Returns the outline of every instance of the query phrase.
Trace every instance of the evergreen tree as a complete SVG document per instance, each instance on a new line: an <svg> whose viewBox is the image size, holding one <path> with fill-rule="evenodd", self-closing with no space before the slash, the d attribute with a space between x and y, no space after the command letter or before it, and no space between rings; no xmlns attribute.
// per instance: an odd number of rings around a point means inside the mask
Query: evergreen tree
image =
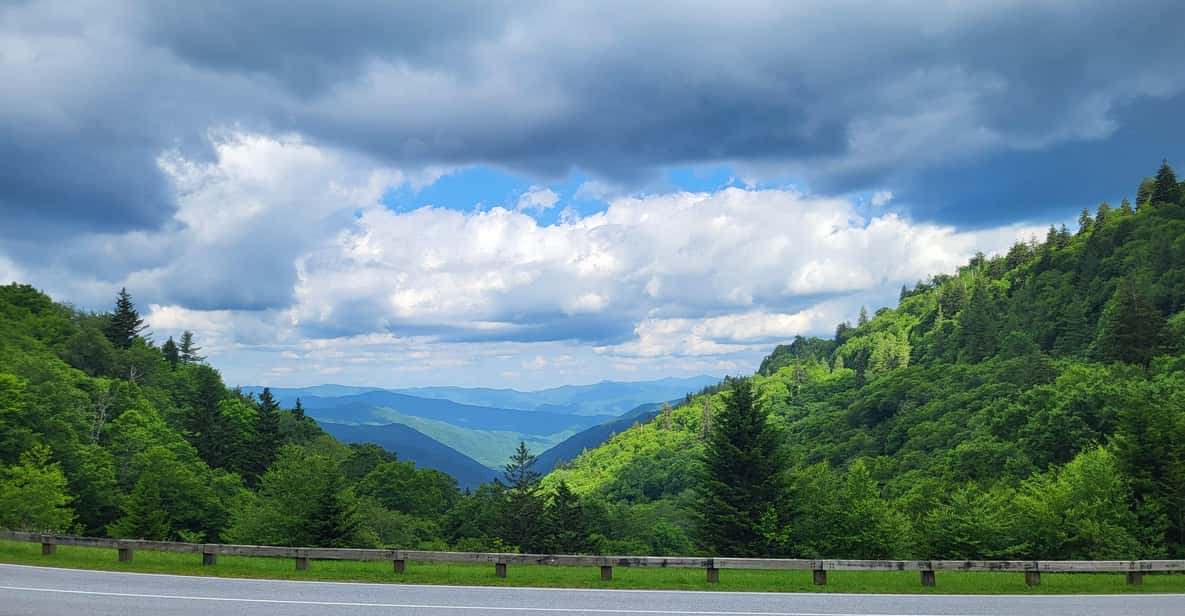
<svg viewBox="0 0 1185 616"><path fill-rule="evenodd" d="M995 312L985 284L978 280L974 286L968 305L959 316L961 336L962 357L973 363L988 357L995 353L996 323Z"/></svg>
<svg viewBox="0 0 1185 616"><path fill-rule="evenodd" d="M194 364L202 362L207 358L198 354L202 347L196 345L193 332L185 330L182 335L179 351L181 362L187 364Z"/></svg>
<svg viewBox="0 0 1185 616"><path fill-rule="evenodd" d="M1165 320L1162 314L1147 298L1131 277L1122 280L1104 309L1099 321L1096 344L1099 354L1103 359L1147 366L1160 346Z"/></svg>
<svg viewBox="0 0 1185 616"><path fill-rule="evenodd" d="M1154 178L1149 177L1145 177L1141 182L1138 189L1136 197L1136 208L1142 208L1149 204L1152 197L1156 181Z"/></svg>
<svg viewBox="0 0 1185 616"><path fill-rule="evenodd" d="M107 336L116 348L126 349L130 347L134 338L138 336L145 330L146 326L137 311L131 297L126 288L122 288L117 297L115 308L108 326Z"/></svg>
<svg viewBox="0 0 1185 616"><path fill-rule="evenodd" d="M507 485L506 496L506 509L503 516L504 533L502 538L528 552L540 550L542 534L539 522L543 517L545 509L544 503L538 492L541 474L532 469L537 459L529 450L522 441L504 468L503 477Z"/></svg>
<svg viewBox="0 0 1185 616"><path fill-rule="evenodd" d="M1093 227L1094 221L1090 214L1089 210L1087 208L1083 208L1078 219L1079 225L1078 235L1082 235L1089 234Z"/></svg>
<svg viewBox="0 0 1185 616"><path fill-rule="evenodd" d="M226 390L217 371L207 366L201 366L194 373L194 383L185 417L185 428L192 443L201 457L210 467L217 468L223 467L227 460L227 439L229 431L219 405L226 396Z"/></svg>
<svg viewBox="0 0 1185 616"><path fill-rule="evenodd" d="M1121 216L1129 216L1135 213L1128 199L1124 198L1121 202L1121 204L1118 210L1118 214Z"/></svg>
<svg viewBox="0 0 1185 616"><path fill-rule="evenodd" d="M699 541L705 551L724 556L753 556L766 554L771 542L766 530L780 525L770 520L780 515L787 459L781 444L781 435L769 422L765 411L755 404L751 381L745 379L732 381L732 390L725 400L725 407L714 419L712 430L705 445L696 505Z"/></svg>
<svg viewBox="0 0 1185 616"><path fill-rule="evenodd" d="M1096 212L1095 221L1096 227L1102 227L1109 218L1112 211L1110 205L1106 202L1102 202L1098 207Z"/></svg>
<svg viewBox="0 0 1185 616"><path fill-rule="evenodd" d="M313 500L309 505L306 531L313 541L313 545L324 547L349 547L353 544L360 528L358 517L352 502L347 500L344 476L334 464L324 478L324 485L320 486Z"/></svg>
<svg viewBox="0 0 1185 616"><path fill-rule="evenodd" d="M1155 179L1151 192L1150 199L1153 204L1176 204L1180 199L1180 188L1177 182L1174 172L1166 160L1163 160Z"/></svg>
<svg viewBox="0 0 1185 616"><path fill-rule="evenodd" d="M303 420L305 417L305 410L299 398L297 398L295 402L295 406L292 410L293 416L298 420Z"/></svg>
<svg viewBox="0 0 1185 616"><path fill-rule="evenodd" d="M256 422L254 434L255 440L253 445L251 470L254 477L260 477L272 463L282 443L282 437L280 431L280 407L269 388L265 387L256 406Z"/></svg>
<svg viewBox="0 0 1185 616"><path fill-rule="evenodd" d="M1069 301L1064 306L1062 314L1055 328L1056 336L1052 350L1055 355L1062 356L1072 356L1081 354L1090 343L1091 335L1084 305L1081 301Z"/></svg>
<svg viewBox="0 0 1185 616"><path fill-rule="evenodd" d="M867 308L865 306L861 306L858 316L857 327L860 327L866 324L869 320Z"/></svg>
<svg viewBox="0 0 1185 616"><path fill-rule="evenodd" d="M164 359L169 365L171 369L175 370L180 360L180 354L179 349L171 335L161 347L161 351Z"/></svg>
<svg viewBox="0 0 1185 616"><path fill-rule="evenodd" d="M545 524L548 532L545 544L546 552L554 554L577 554L590 552L593 547L582 504L578 496L573 493L566 482L562 481L556 486L552 499L548 504L545 513Z"/></svg>

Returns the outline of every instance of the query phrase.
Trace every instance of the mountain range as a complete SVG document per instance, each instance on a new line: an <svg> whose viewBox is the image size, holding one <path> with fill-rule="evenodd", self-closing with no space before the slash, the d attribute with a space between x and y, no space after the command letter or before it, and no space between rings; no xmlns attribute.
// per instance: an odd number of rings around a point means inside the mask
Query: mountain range
<svg viewBox="0 0 1185 616"><path fill-rule="evenodd" d="M493 478L520 441L540 456L535 470L545 473L636 423L651 420L665 401L675 401L719 382L717 377L704 376L633 382L608 381L587 385L570 385L536 391L491 388L425 387L399 389L329 384L298 388L271 388L272 394L283 407L292 408L299 399L307 415L317 420L325 430L344 442L374 442L419 465L448 472L463 486L471 487ZM264 386L245 386L242 393L260 395Z"/></svg>

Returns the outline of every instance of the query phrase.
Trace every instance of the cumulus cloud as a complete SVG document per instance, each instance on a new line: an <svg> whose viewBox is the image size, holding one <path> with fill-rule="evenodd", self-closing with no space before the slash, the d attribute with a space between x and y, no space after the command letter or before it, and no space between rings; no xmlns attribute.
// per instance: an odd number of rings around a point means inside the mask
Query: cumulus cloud
<svg viewBox="0 0 1185 616"><path fill-rule="evenodd" d="M559 194L550 189L534 186L532 186L520 196L518 200L516 209L521 211L528 210L538 210L540 211L550 209L558 203L559 199Z"/></svg>
<svg viewBox="0 0 1185 616"><path fill-rule="evenodd" d="M528 215L501 208L467 213L433 207L398 213L380 208L368 209L334 241L302 259L293 315L297 324L313 331L331 330L346 335L373 330L437 336L453 340L585 340L615 353L645 355L682 352L691 355L727 353L795 335L827 332L847 312L832 300L893 288L957 266L978 250L997 251L1036 230L1015 226L972 232L913 221L892 213L865 219L848 200L817 198L787 191L729 188L713 193L680 193L618 199L601 213L544 226ZM682 351L656 341L680 338Z"/></svg>

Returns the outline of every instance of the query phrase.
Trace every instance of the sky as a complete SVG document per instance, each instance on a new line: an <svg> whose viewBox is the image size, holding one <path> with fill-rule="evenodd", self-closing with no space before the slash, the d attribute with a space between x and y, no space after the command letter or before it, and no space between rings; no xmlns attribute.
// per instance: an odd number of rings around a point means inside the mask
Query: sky
<svg viewBox="0 0 1185 616"><path fill-rule="evenodd" d="M530 0L422 3L259 1L0 0L0 280L26 282L84 310L108 310L121 286L131 292L158 343L189 328L230 384L462 385L533 389L569 383L751 373L773 346L799 335L830 335L861 308L894 305L900 286L953 270L976 252L992 253L1076 218L1081 208L1130 197L1163 158L1185 162L1185 3L1168 1L927 1L535 2Z"/></svg>

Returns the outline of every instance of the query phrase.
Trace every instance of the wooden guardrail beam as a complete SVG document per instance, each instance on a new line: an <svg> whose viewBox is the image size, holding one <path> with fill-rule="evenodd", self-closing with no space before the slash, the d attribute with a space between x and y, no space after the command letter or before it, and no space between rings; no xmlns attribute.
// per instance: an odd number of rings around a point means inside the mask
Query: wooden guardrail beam
<svg viewBox="0 0 1185 616"><path fill-rule="evenodd" d="M598 567L602 580L612 580L614 567L704 568L709 583L718 583L721 569L782 570L811 570L814 584L827 585L829 571L918 571L922 586L935 586L937 571L1024 572L1026 584L1040 585L1042 573L1125 573L1129 584L1142 584L1144 574L1156 572L1185 572L1185 560L1041 561L921 560L795 559L568 555L424 551L383 549L329 548L192 543L87 537L0 530L0 539L39 543L45 556L55 555L58 545L116 549L120 561L131 561L136 550L175 552L190 552L201 554L203 566L216 566L218 555L293 558L298 571L307 569L311 560L392 561L394 573L405 574L408 561L494 564L496 577L506 577L509 565L538 565Z"/></svg>

